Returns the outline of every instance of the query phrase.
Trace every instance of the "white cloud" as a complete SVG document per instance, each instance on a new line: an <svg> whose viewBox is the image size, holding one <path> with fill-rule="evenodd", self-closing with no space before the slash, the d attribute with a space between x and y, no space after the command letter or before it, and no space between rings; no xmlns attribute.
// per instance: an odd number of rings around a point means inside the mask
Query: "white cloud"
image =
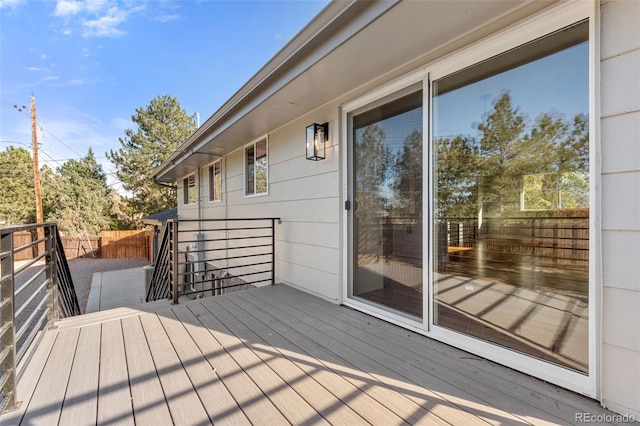
<svg viewBox="0 0 640 426"><path fill-rule="evenodd" d="M122 35L125 33L117 27L126 20L128 13L116 7L113 7L108 10L107 14L99 18L92 20L85 20L83 23L84 28L83 35L85 37L117 37Z"/></svg>
<svg viewBox="0 0 640 426"><path fill-rule="evenodd" d="M85 5L87 12L92 13L97 13L107 8L109 4L109 0L86 0Z"/></svg>
<svg viewBox="0 0 640 426"><path fill-rule="evenodd" d="M132 14L144 9L145 5L138 2L133 2L114 0L58 0L53 15L63 20L63 25L60 30L62 34L68 36L74 33L79 34L86 38L91 37L120 37L125 33L120 27Z"/></svg>
<svg viewBox="0 0 640 426"><path fill-rule="evenodd" d="M73 0L58 0L54 13L54 16L64 17L68 16L72 16L82 12L86 5L82 2Z"/></svg>
<svg viewBox="0 0 640 426"><path fill-rule="evenodd" d="M89 85L98 83L99 79L83 78L70 79L65 81L61 81L58 77L57 79L51 79L47 81L48 85L52 87L59 87L78 86Z"/></svg>
<svg viewBox="0 0 640 426"><path fill-rule="evenodd" d="M0 9L5 8L10 8L14 10L19 6L27 2L25 1L27 0L0 0Z"/></svg>
<svg viewBox="0 0 640 426"><path fill-rule="evenodd" d="M41 71L41 68L33 66L29 67L26 67L26 70L34 72Z"/></svg>
<svg viewBox="0 0 640 426"><path fill-rule="evenodd" d="M161 23L166 23L175 21L181 19L181 15L176 14L173 14L169 15L161 15L153 18L154 21Z"/></svg>

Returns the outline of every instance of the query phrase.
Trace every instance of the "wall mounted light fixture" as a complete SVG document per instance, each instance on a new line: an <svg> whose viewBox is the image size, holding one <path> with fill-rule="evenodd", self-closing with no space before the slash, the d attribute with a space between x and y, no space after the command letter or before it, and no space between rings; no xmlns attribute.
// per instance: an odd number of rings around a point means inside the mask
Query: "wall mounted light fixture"
<svg viewBox="0 0 640 426"><path fill-rule="evenodd" d="M325 153L325 143L328 137L328 123L320 124L315 123L306 127L306 159L316 161L322 160L326 158Z"/></svg>

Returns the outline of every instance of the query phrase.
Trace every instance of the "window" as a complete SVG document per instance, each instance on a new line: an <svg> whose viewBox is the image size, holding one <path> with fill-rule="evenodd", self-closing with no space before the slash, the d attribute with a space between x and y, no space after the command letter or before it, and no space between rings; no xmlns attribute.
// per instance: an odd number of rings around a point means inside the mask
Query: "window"
<svg viewBox="0 0 640 426"><path fill-rule="evenodd" d="M195 175L191 175L183 179L183 205L195 204L196 200L195 176Z"/></svg>
<svg viewBox="0 0 640 426"><path fill-rule="evenodd" d="M268 165L267 148L267 138L262 139L246 146L244 151L245 163L245 195L249 196L253 195L266 194L268 186L268 176L267 169Z"/></svg>
<svg viewBox="0 0 640 426"><path fill-rule="evenodd" d="M222 164L221 160L216 161L216 162L209 166L209 201L221 201L222 181Z"/></svg>

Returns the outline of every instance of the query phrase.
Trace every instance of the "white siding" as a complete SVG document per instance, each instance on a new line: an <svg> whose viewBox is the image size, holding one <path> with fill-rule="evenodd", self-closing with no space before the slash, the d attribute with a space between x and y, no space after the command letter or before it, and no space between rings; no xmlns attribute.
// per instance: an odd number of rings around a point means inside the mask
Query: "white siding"
<svg viewBox="0 0 640 426"><path fill-rule="evenodd" d="M339 201L340 190L338 132L338 104L336 103L297 120L273 132L268 135L268 194L246 197L244 191L244 162L243 149L239 149L227 155L223 160L222 202L209 202L208 166L200 169L200 213L202 218L225 218L280 217L283 223L276 224L276 281L284 282L335 302L339 302L340 288L339 275L341 254L339 240L341 211ZM329 122L329 138L325 161L309 161L305 159L305 129L312 122ZM197 218L197 207L179 205L180 218ZM183 195L179 187L178 200Z"/></svg>
<svg viewBox="0 0 640 426"><path fill-rule="evenodd" d="M602 403L618 412L631 413L640 418L640 207L640 25L640 1L610 1L601 6L601 115L602 182L603 250L602 351Z"/></svg>

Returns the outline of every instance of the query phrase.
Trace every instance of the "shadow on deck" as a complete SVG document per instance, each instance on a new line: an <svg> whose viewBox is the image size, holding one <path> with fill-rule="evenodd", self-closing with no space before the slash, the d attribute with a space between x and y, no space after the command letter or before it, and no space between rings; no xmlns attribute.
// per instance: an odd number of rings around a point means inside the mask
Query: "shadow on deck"
<svg viewBox="0 0 640 426"><path fill-rule="evenodd" d="M338 306L281 284L168 306L150 304L145 312L127 308L121 311L106 312L60 321L58 329L47 331L20 384L18 398L23 402L18 410L1 416L2 425L57 425L114 424L162 425L247 424L380 424L575 424L576 413L611 414L593 401L358 312Z"/></svg>

